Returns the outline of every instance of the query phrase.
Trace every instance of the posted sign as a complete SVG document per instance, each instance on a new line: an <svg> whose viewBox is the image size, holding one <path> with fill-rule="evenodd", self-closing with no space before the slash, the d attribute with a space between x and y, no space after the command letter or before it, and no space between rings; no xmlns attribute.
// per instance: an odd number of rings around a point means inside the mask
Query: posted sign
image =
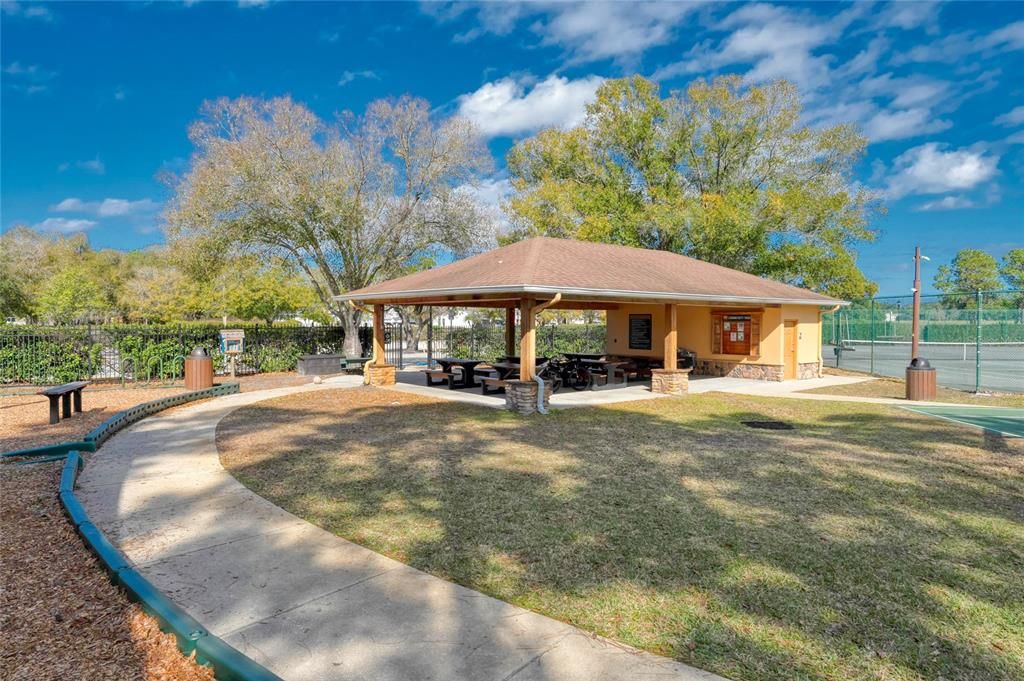
<svg viewBox="0 0 1024 681"><path fill-rule="evenodd" d="M244 330L238 329L225 329L220 332L221 346L222 353L229 355L234 355L241 354L244 349L244 340L245 334Z"/></svg>

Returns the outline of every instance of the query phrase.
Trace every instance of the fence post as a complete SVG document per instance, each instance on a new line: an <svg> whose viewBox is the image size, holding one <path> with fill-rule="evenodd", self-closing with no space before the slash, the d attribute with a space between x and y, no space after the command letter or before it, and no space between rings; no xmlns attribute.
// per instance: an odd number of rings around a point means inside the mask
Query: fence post
<svg viewBox="0 0 1024 681"><path fill-rule="evenodd" d="M875 324L875 314L876 302L874 298L872 298L870 308L870 331L869 335L870 345L870 366L869 373L873 376L875 373L874 365L875 355L875 339L876 335Z"/></svg>
<svg viewBox="0 0 1024 681"><path fill-rule="evenodd" d="M427 368L430 369L433 367L433 328L434 324L433 319L433 310L432 306L428 306L428 319L427 342Z"/></svg>
<svg viewBox="0 0 1024 681"><path fill-rule="evenodd" d="M975 393L980 392L980 384L981 378L980 374L981 368L982 325L982 313L983 295L981 290L976 291L976 365L975 367L976 381Z"/></svg>

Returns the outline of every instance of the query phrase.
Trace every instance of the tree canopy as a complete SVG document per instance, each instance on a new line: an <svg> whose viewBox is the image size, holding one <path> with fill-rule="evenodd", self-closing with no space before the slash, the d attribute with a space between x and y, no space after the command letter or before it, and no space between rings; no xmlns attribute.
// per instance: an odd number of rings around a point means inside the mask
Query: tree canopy
<svg viewBox="0 0 1024 681"><path fill-rule="evenodd" d="M458 254L479 246L485 235L485 222L465 187L489 167L490 157L475 126L461 117L435 120L426 101L409 97L371 103L364 115L343 114L333 123L325 123L302 105L287 98L264 100L246 97L208 102L189 132L195 149L188 172L173 180L175 195L166 214L168 241L189 261L194 272L214 272L220 259L241 253L284 259L304 272L322 301L341 319L348 333L347 351L358 353L357 329L360 312L337 304L332 297L394 275L432 249L444 248Z"/></svg>
<svg viewBox="0 0 1024 681"><path fill-rule="evenodd" d="M873 294L878 288L856 268L855 245L875 238L869 224L873 213L882 210L876 198L853 179L853 168L865 151L866 139L848 124L817 130L801 124L801 100L794 86L782 80L761 86L747 86L737 77L721 77L710 83L696 80L687 90L662 97L656 84L639 76L604 82L581 125L568 130L549 129L516 144L508 155L508 166L514 193L505 206L514 225L505 240L547 235L674 251L733 268L790 282L839 297L855 298Z"/></svg>
<svg viewBox="0 0 1024 681"><path fill-rule="evenodd" d="M976 249L963 249L958 252L949 265L941 265L938 269L934 278L934 284L935 288L945 293L987 291L995 290L1000 288L1000 275L998 263L992 255L984 251Z"/></svg>

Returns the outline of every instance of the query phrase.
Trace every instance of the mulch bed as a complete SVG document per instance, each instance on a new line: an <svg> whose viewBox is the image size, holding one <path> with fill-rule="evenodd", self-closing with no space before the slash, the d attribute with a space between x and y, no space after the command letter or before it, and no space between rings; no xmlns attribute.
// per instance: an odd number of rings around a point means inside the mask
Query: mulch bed
<svg viewBox="0 0 1024 681"><path fill-rule="evenodd" d="M0 465L0 627L0 678L9 680L76 679L103 680L116 679L212 681L214 672L181 655L172 636L160 632L155 620L129 601L121 590L111 584L105 572L74 531L56 498L61 462L24 466Z"/></svg>
<svg viewBox="0 0 1024 681"><path fill-rule="evenodd" d="M38 387L17 388L26 394L0 395L0 452L78 440L96 426L119 411L143 403L186 391L183 386L167 387L120 387L97 384L83 390L83 411L52 425L48 424L48 401L46 397L34 394ZM243 392L299 385L311 382L312 376L300 376L292 371L241 377L237 379ZM218 376L217 382L226 380Z"/></svg>
<svg viewBox="0 0 1024 681"><path fill-rule="evenodd" d="M160 632L157 622L110 582L105 571L77 535L62 510L57 497L61 462L28 465L0 464L0 680L83 680L212 681L214 672L181 655L171 635ZM0 396L0 452L80 439L91 429L122 409L185 391L184 387L123 388L98 385L83 390L83 412L52 426L48 422L48 399L34 394L36 388L25 388L25 394ZM281 373L239 378L243 392L308 383L312 377Z"/></svg>

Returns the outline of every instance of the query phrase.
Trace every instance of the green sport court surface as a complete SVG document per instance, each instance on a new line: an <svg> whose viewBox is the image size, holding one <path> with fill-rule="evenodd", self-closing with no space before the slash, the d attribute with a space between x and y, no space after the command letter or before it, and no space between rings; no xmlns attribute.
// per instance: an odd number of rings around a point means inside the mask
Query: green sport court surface
<svg viewBox="0 0 1024 681"><path fill-rule="evenodd" d="M1024 437L1024 409L992 407L954 406L917 406L902 408L918 413L956 422L1013 437Z"/></svg>

